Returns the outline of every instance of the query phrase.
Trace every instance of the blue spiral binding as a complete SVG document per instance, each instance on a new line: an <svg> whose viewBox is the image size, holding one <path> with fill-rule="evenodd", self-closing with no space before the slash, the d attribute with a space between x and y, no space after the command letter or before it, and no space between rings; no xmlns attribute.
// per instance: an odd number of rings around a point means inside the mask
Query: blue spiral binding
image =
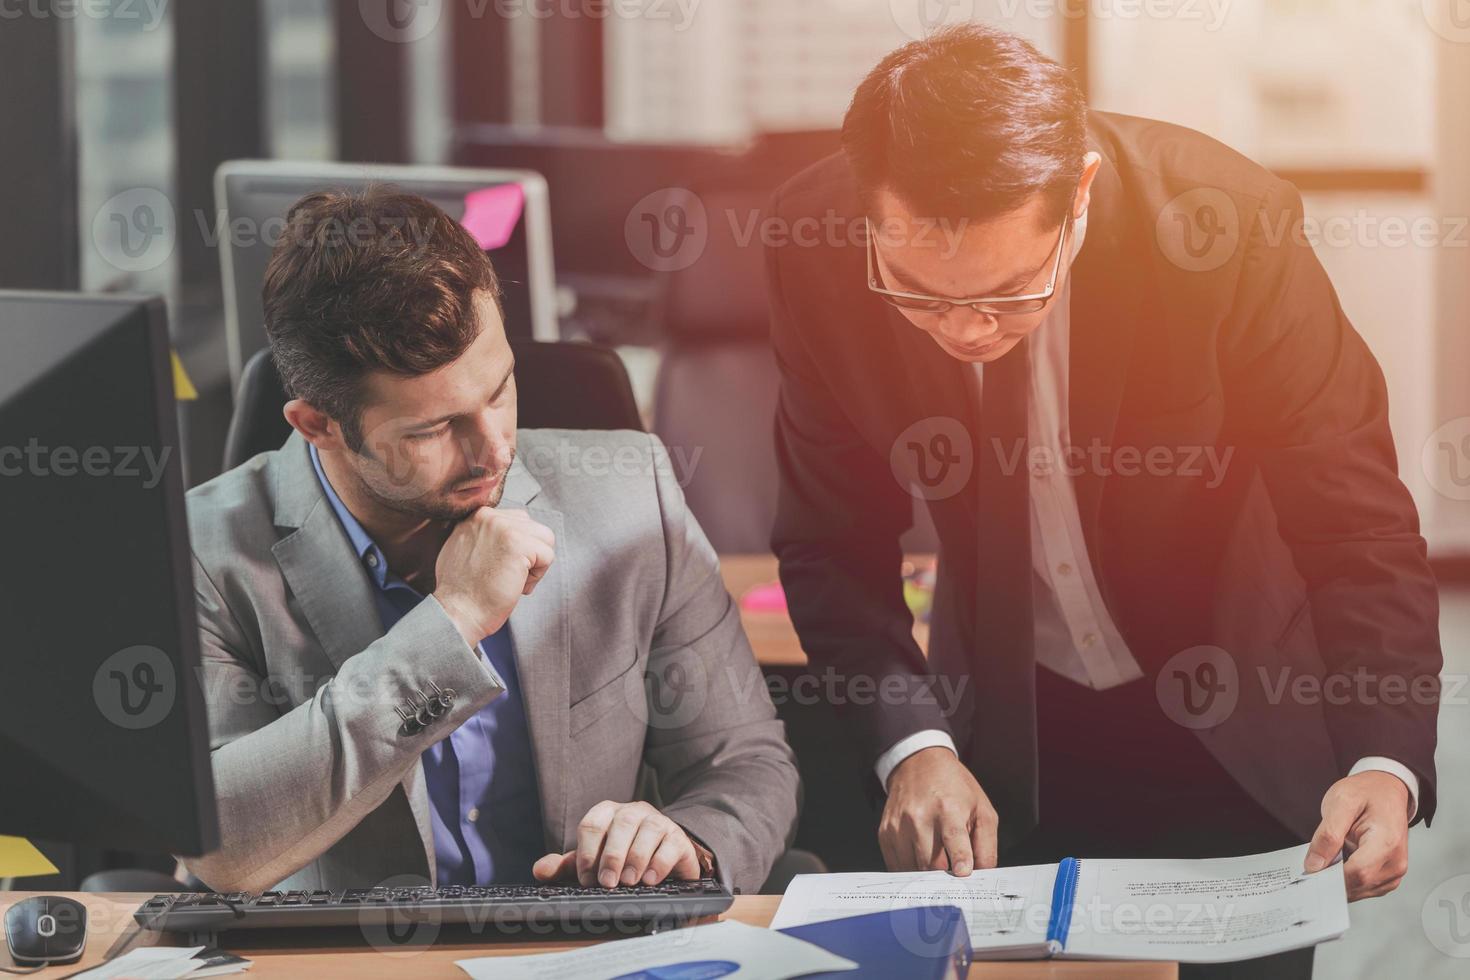
<svg viewBox="0 0 1470 980"><path fill-rule="evenodd" d="M1054 887L1052 904L1047 933L1047 953L1052 956L1058 955L1065 949L1072 917L1072 909L1080 873L1080 860L1068 857L1059 863Z"/></svg>

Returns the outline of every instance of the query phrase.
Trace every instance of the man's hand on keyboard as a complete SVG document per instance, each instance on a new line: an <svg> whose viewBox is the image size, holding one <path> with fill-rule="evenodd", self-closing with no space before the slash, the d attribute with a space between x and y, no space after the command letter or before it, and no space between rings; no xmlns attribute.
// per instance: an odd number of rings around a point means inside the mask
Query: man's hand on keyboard
<svg viewBox="0 0 1470 980"><path fill-rule="evenodd" d="M679 825L645 802L625 803L603 801L590 809L579 825L577 849L563 854L550 853L536 862L532 873L541 881L565 880L575 877L582 886L612 888L618 885L657 884L670 877L694 881L700 877L701 867L695 844Z"/></svg>

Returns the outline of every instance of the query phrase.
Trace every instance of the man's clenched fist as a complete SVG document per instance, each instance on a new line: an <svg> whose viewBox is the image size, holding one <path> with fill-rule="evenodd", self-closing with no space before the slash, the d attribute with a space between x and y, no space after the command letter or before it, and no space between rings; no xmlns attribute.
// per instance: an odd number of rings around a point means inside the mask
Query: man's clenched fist
<svg viewBox="0 0 1470 980"><path fill-rule="evenodd" d="M455 526L437 556L434 594L471 647L500 629L522 596L531 594L554 560L555 536L550 529L532 519L524 510L479 509Z"/></svg>

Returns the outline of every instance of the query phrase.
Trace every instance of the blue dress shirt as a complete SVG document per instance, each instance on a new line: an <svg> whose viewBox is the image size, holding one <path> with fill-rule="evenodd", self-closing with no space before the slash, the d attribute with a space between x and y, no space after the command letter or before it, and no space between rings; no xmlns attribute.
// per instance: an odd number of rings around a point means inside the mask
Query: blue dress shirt
<svg viewBox="0 0 1470 980"><path fill-rule="evenodd" d="M428 749L421 757L429 796L439 886L530 882L532 863L547 852L541 826L541 805L524 703L521 696L512 642L504 627L480 643L477 648L504 681L508 692L484 707L449 736ZM325 475L314 446L310 454L321 486L372 582L379 615L385 632L425 598L390 570L382 552L341 501Z"/></svg>

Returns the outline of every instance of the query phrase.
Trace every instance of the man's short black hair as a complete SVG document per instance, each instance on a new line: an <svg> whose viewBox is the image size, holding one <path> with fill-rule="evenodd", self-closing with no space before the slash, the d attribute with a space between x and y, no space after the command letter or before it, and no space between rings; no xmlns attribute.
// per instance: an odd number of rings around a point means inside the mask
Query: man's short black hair
<svg viewBox="0 0 1470 980"><path fill-rule="evenodd" d="M1081 177L1086 146L1086 103L1070 72L1012 33L978 23L948 27L925 39L910 43L886 56L859 85L843 125L843 143L866 206L871 212L876 192L886 188L918 214L928 217L984 220L1016 210L1039 191L1047 197L1048 220L1061 220Z"/></svg>

